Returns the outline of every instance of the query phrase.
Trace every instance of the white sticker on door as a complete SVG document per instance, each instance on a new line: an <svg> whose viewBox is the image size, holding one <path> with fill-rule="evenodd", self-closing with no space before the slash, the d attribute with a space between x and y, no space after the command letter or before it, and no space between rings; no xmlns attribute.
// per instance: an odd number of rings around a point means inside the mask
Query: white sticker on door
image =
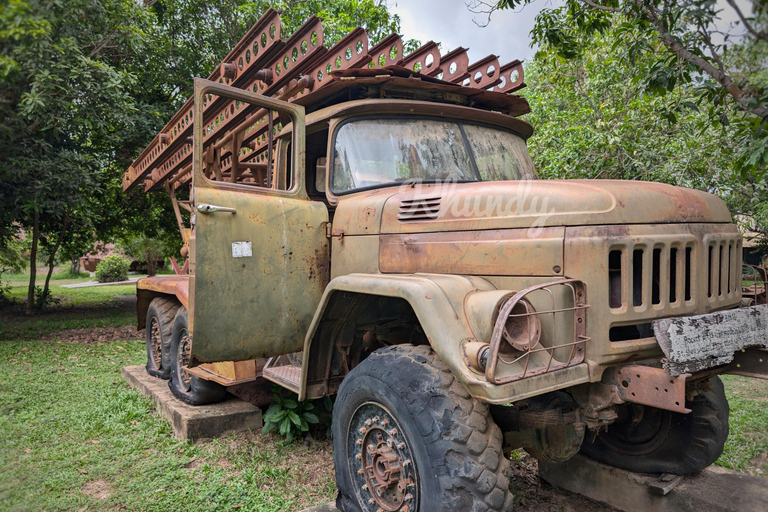
<svg viewBox="0 0 768 512"><path fill-rule="evenodd" d="M252 257L252 243L249 241L239 241L232 243L232 256L235 258L248 257Z"/></svg>

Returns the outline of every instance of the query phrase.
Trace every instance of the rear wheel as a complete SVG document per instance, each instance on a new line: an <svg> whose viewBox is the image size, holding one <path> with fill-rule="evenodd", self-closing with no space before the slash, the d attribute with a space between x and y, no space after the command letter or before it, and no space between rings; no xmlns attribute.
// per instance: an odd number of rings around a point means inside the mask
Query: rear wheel
<svg viewBox="0 0 768 512"><path fill-rule="evenodd" d="M511 511L513 498L509 490L509 461L503 456L501 432L491 418L486 405L473 398L429 347L400 345L378 350L353 369L342 383L333 410L333 449L338 493L337 505L343 512L358 511L422 511Z"/></svg>
<svg viewBox="0 0 768 512"><path fill-rule="evenodd" d="M668 473L682 475L695 473L714 463L722 453L728 434L729 407L722 382L715 376L704 384L703 390L685 405L693 411L687 415L636 404L626 404L621 408L619 421L609 426L607 432L600 432L591 443L588 437L582 446L582 453L602 463L635 472L646 473Z"/></svg>
<svg viewBox="0 0 768 512"><path fill-rule="evenodd" d="M170 348L174 318L180 305L174 298L158 297L151 301L147 312L146 323L146 340L147 362L146 369L149 374L167 380L170 376L171 363Z"/></svg>
<svg viewBox="0 0 768 512"><path fill-rule="evenodd" d="M192 339L188 329L188 314L186 308L181 307L176 314L173 324L171 343L171 377L168 385L175 396L192 405L201 405L221 401L226 395L226 389L217 383L201 379L189 373L187 369L190 360Z"/></svg>

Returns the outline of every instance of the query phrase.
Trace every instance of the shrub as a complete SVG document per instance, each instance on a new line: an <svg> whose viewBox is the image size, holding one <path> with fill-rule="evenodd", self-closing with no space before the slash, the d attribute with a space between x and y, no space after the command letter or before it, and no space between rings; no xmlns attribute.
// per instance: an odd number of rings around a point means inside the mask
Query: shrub
<svg viewBox="0 0 768 512"><path fill-rule="evenodd" d="M123 281L127 279L129 267L130 267L130 260L124 258L118 255L109 256L100 261L96 268L95 275L98 281L102 283L111 282Z"/></svg>

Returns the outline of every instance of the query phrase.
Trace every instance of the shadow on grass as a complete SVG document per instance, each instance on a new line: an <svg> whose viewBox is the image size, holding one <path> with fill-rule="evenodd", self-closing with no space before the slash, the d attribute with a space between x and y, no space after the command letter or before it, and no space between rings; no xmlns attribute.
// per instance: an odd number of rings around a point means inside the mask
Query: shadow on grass
<svg viewBox="0 0 768 512"><path fill-rule="evenodd" d="M27 315L24 308L25 303L19 299L20 291L14 288L15 303L0 309L0 341L33 340L44 338L59 330L125 326L135 324L136 319L135 306L135 285L107 287L97 290L69 290L56 286L52 287L53 295L60 300L59 304L49 306L33 315Z"/></svg>

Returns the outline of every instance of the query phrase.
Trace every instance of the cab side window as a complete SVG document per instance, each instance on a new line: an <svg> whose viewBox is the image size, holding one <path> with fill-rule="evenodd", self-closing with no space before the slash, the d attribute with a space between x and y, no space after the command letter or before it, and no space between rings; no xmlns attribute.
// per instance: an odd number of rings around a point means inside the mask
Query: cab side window
<svg viewBox="0 0 768 512"><path fill-rule="evenodd" d="M307 136L306 151L306 166L307 190L310 196L314 199L325 201L325 185L327 169L327 159L328 129L326 128L312 133Z"/></svg>

